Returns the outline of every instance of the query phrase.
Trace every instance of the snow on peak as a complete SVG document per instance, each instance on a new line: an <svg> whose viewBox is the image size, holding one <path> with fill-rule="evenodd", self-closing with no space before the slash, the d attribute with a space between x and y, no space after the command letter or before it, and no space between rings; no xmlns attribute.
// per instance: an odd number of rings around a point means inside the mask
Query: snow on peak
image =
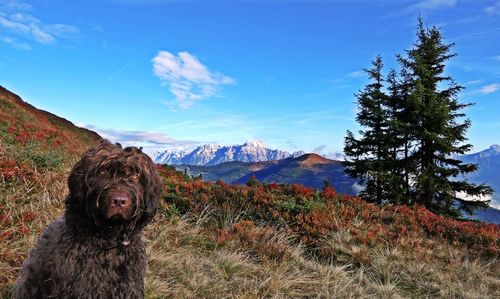
<svg viewBox="0 0 500 299"><path fill-rule="evenodd" d="M259 140L250 140L246 142L245 142L243 146L257 147L261 147L265 148L267 147L265 143L263 141Z"/></svg>
<svg viewBox="0 0 500 299"><path fill-rule="evenodd" d="M306 154L307 153L301 150L299 151L295 151L292 155L293 158L297 158Z"/></svg>
<svg viewBox="0 0 500 299"><path fill-rule="evenodd" d="M205 144L198 147L206 150L216 150L220 148L221 146L217 144Z"/></svg>
<svg viewBox="0 0 500 299"><path fill-rule="evenodd" d="M278 160L290 157L292 155L286 151L276 150L272 150L266 147L263 141L256 140L251 140L242 145L233 145L223 146L215 144L208 144L202 145L195 149L188 152L178 153L177 154L170 151L166 151L155 156L155 163L179 165L181 164L194 165L216 165L225 162L233 161L252 162L256 162L274 160Z"/></svg>
<svg viewBox="0 0 500 299"><path fill-rule="evenodd" d="M496 144L490 146L490 150L497 152L500 152L500 145Z"/></svg>

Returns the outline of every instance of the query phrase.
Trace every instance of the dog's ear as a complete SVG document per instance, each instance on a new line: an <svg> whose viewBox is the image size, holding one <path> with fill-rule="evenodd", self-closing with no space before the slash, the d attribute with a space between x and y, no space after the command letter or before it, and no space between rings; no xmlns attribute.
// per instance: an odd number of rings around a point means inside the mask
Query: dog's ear
<svg viewBox="0 0 500 299"><path fill-rule="evenodd" d="M101 142L98 147L94 147L88 150L81 158L73 167L71 171L67 181L69 190L69 194L66 200L66 207L73 209L77 209L81 208L83 204L88 191L87 180L88 173L90 170L91 158L95 156L98 148L104 144L106 144L105 142Z"/></svg>
<svg viewBox="0 0 500 299"><path fill-rule="evenodd" d="M68 210L74 212L85 209L88 210L86 200L89 190L89 184L88 180L89 176L95 175L97 164L95 160L102 151L110 152L117 147L107 140L103 138L97 145L91 148L84 153L81 158L73 167L67 181L69 190L69 194L66 200L66 206Z"/></svg>
<svg viewBox="0 0 500 299"><path fill-rule="evenodd" d="M142 214L137 223L138 227L141 228L148 224L152 220L155 215L157 211L158 204L162 194L162 181L156 170L156 166L147 155L141 154L147 165L143 170L144 171L143 175L144 179L142 181L144 193L143 196L142 210Z"/></svg>

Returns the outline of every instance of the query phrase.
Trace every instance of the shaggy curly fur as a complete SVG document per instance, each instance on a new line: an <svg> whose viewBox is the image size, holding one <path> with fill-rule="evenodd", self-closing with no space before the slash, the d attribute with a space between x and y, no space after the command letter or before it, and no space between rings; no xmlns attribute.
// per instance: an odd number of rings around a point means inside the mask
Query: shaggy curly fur
<svg viewBox="0 0 500 299"><path fill-rule="evenodd" d="M14 298L144 298L144 277L146 266L146 255L142 237L142 230L152 219L156 212L159 198L161 194L161 181L150 158L135 147L122 148L119 144L114 145L107 141L101 143L84 154L80 161L75 164L68 179L69 194L66 200L66 209L64 217L51 224L42 235L24 263L21 273L13 289Z"/></svg>

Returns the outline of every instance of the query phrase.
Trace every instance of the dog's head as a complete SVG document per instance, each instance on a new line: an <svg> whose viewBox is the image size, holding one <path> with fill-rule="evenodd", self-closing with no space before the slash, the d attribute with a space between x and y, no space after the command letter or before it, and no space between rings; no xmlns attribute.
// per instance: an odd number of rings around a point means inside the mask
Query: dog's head
<svg viewBox="0 0 500 299"><path fill-rule="evenodd" d="M156 212L159 199L161 195L161 181L156 171L154 164L149 157L136 147L127 147L123 149L119 144L114 145L108 141L102 141L101 143L87 151L75 165L72 170L68 180L69 192L66 202L66 217L76 221L94 224L98 226L119 226L140 229L150 222Z"/></svg>

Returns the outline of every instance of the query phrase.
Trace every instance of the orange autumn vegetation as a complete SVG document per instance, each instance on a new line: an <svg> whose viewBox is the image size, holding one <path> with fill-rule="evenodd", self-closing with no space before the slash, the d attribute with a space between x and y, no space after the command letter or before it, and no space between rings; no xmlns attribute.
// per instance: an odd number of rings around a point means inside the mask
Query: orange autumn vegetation
<svg viewBox="0 0 500 299"><path fill-rule="evenodd" d="M36 108L25 102L18 96L0 86L0 139L2 143L13 144L17 144L26 147L36 145L37 150L62 148L70 154L77 154L78 155L90 145L100 139L99 135L89 130L77 127L67 120L45 111Z"/></svg>
<svg viewBox="0 0 500 299"><path fill-rule="evenodd" d="M209 207L219 215L241 213L241 220L229 227L224 227L223 223L215 223L208 230L213 232L213 240L221 244L231 240L237 240L248 245L258 246L260 237L267 235L261 231L275 227L284 227L297 235L300 242L320 256L328 257L334 253L318 249L322 239L333 231L347 230L355 241L361 245L375 246L379 244L394 245L411 251L422 252L432 248L432 241L445 241L454 246L460 247L484 256L497 257L500 252L500 225L471 221L459 221L436 215L421 206L397 206L393 205L381 207L366 202L355 196L337 194L333 188L327 186L322 192L299 185L257 184L253 182L247 186L230 185L220 181L213 183L190 178L170 167L159 166L158 170L164 178L166 186L165 197L170 209L183 213L189 212L201 214Z"/></svg>

